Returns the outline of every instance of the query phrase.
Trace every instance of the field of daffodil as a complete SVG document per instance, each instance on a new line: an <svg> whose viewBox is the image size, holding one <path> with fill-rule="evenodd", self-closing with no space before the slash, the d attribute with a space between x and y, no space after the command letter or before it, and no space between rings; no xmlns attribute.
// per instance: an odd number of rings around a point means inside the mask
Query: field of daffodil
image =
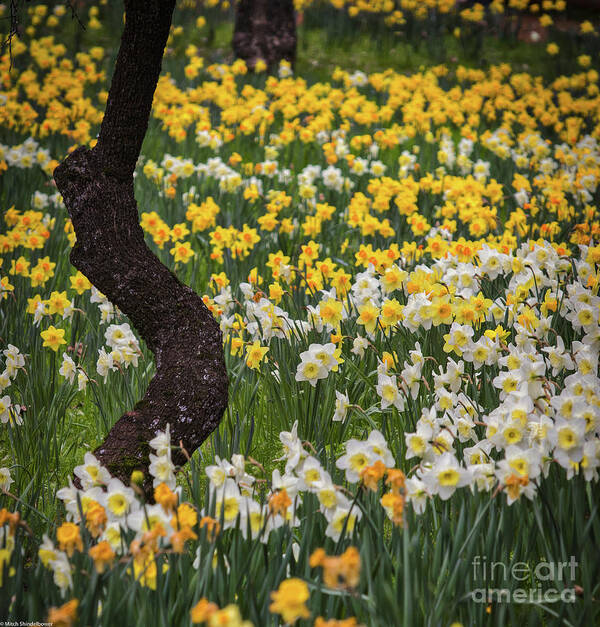
<svg viewBox="0 0 600 627"><path fill-rule="evenodd" d="M28 5L24 33L0 59L0 618L68 625L313 625L320 627L375 625L593 625L600 621L600 380L598 376L600 345L600 96L598 23L582 20L569 43L578 51L553 66L559 46L551 40L523 50L546 60L543 77L505 63L488 66L432 64L407 74L390 67L369 73L342 64L324 79L297 73L285 61L273 73L209 52L206 31L226 3L182 3L176 13L135 182L142 226L149 246L181 279L199 292L222 328L231 397L221 426L182 469L172 465L169 428L150 441L155 504L145 504L135 472L129 486L110 476L92 454L113 423L141 397L155 370L151 355L124 315L68 262L76 236L51 174L60 160L79 144L93 145L105 106L122 14L106 3L83 5L81 30L61 3ZM451 13L465 27L505 8L541 13L548 28L565 2L500 2L457 9L453 2L297 2L307 20L340 13L345 20L365 13L389 29Z"/></svg>

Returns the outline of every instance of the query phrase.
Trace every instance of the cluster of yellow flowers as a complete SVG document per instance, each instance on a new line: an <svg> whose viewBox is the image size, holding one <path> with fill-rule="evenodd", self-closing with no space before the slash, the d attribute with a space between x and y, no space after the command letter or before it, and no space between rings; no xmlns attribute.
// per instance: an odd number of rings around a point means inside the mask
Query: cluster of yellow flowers
<svg viewBox="0 0 600 627"><path fill-rule="evenodd" d="M567 477L597 482L600 471L600 408L598 366L600 347L600 220L596 211L600 181L600 83L588 54L579 56L577 73L548 82L502 64L483 70L441 65L407 76L391 70L369 74L335 69L330 82L309 84L283 64L277 77L248 76L244 62L206 65L195 46L188 46L182 81L162 76L152 110L165 140L187 154L143 157L135 186L155 196L154 208L141 206L140 224L160 258L203 279L204 301L221 326L228 361L241 372L302 402L318 386L330 385L331 412L321 424L345 423L357 415L372 421L383 414L406 431L400 459L394 458L382 433L373 428L366 439L340 442L343 451L325 468L298 435L298 424L280 434L286 467L258 490L241 454L206 467L210 496L204 512L179 497L167 434L157 433L152 467L156 505L143 504L132 487L110 477L89 452L75 472L83 486L60 489L68 519L40 546L39 557L64 595L73 588L75 559L87 560L88 572L105 573L127 560L127 575L143 587L155 589L168 554L181 554L230 530L263 543L275 529L302 526L297 510L311 498L326 523L325 536L335 542L359 529L363 512L337 483L342 476L376 504L395 531L404 527L407 507L421 514L432 498L447 500L459 489L503 494L509 504L533 497L553 464ZM72 318L97 302L104 325L120 314L78 271L67 278L61 256L76 240L59 195L38 191L3 212L5 230L0 236L2 306L16 302L42 327L35 338L52 356L65 346L59 374L84 395L87 381L84 349L77 364ZM50 174L56 163L46 147L59 136L91 144L105 99L104 50L95 47L72 58L48 35L27 48L15 41L16 59L26 67L18 74L0 59L0 127L16 132L28 127L31 138L14 146L0 145L0 177L21 176L29 168ZM314 551L309 564L335 593L357 593L361 574L360 552L352 546L338 556ZM141 351L128 323L106 327L107 350L99 348L95 371L102 377L136 363ZM399 24L406 15L453 11L450 1L357 2L332 2L352 14L383 13ZM310 616L308 582L289 575L271 594L271 611L289 623ZM195 598L189 616L195 624L247 626L238 607ZM0 575L11 562L18 515L0 511ZM3 391L24 368L25 357L9 345L0 384ZM19 402L0 398L0 422L23 425ZM75 622L78 604L76 598L50 612L49 621ZM33 8L33 28L52 28L61 11ZM344 385L360 371L365 390L358 399ZM526 2L495 0L489 10L524 9ZM485 9L477 4L463 11L463 20L479 21ZM95 105L85 94L89 84L101 90ZM0 479L5 489L12 481L9 469L1 468ZM543 3L543 11L561 10L563 2ZM418 458L406 474L396 465ZM582 33L592 37L595 29L582 23ZM334 623L357 627L355 618ZM100 22L90 8L92 29ZM334 624L319 616L314 625Z"/></svg>
<svg viewBox="0 0 600 627"><path fill-rule="evenodd" d="M1 93L5 104L0 109L0 124L15 131L28 132L36 139L59 133L78 143L88 143L91 138L90 129L101 121L103 106L106 102L107 91L99 88L96 107L86 94L86 87L105 83L106 77L104 72L97 69L96 63L104 58L104 50L100 47L93 48L87 53L77 53L75 62L68 57L66 45L55 42L54 36L47 36L33 41L29 47L17 39L12 46L12 55L18 60L19 56L26 54L31 58L26 70L20 71L11 66L12 60L7 52L0 59L0 71L4 78Z"/></svg>
<svg viewBox="0 0 600 627"><path fill-rule="evenodd" d="M405 25L407 19L423 21L434 15L448 16L454 14L464 22L481 22L487 14L493 17L503 15L507 12L525 12L538 16L542 10L542 25L547 26L553 22L550 13L560 14L565 11L568 3L564 0L496 0L486 3L477 2L466 8L461 8L461 3L450 0L371 0L293 0L296 11L303 13L328 7L344 12L351 18L381 17L386 25L390 27ZM187 0L182 6L189 8L217 9L225 14L231 7L231 2L227 0ZM582 33L591 32L582 26Z"/></svg>
<svg viewBox="0 0 600 627"><path fill-rule="evenodd" d="M20 212L13 205L4 212L4 221L8 228L5 233L0 235L0 249L5 256L20 248L31 251L43 249L50 235L50 230L54 227L55 219L36 210L31 209ZM22 256L19 260L13 262L9 273L24 276L32 276L29 272L29 265ZM37 201L34 196L33 204Z"/></svg>

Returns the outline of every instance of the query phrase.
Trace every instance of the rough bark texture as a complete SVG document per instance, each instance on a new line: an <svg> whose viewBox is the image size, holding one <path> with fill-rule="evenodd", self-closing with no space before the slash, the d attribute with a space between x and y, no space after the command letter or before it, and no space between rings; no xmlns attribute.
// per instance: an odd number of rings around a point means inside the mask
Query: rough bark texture
<svg viewBox="0 0 600 627"><path fill-rule="evenodd" d="M146 130L175 2L171 0L125 0L126 22L97 145L93 150L80 147L56 168L54 177L73 223L77 241L71 253L71 262L103 293L126 314L155 355L157 370L143 398L134 408L119 419L95 454L111 473L127 483L134 469L148 470L149 439L170 422L172 443L182 445L191 454L219 424L227 402L227 377L224 363L221 334L218 325L198 295L178 280L147 247L139 221L137 205L134 197L133 174ZM174 452L173 461L182 465L186 460L182 452ZM147 480L145 487L147 494L152 488Z"/></svg>
<svg viewBox="0 0 600 627"><path fill-rule="evenodd" d="M279 64L280 60L286 60L293 64L295 61L297 41L295 15L293 0L239 0L236 11L235 29L233 37L233 47L235 55L239 58L244 59L249 67L253 68L259 59L264 60L270 68Z"/></svg>

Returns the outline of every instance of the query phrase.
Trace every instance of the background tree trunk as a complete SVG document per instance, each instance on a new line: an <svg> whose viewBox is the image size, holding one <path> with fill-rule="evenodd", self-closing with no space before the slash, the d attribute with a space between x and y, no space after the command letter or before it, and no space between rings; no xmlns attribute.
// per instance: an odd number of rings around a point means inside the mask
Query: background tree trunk
<svg viewBox="0 0 600 627"><path fill-rule="evenodd" d="M296 24L293 0L239 0L236 11L235 29L233 37L233 47L235 55L239 58L244 59L249 67L253 68L259 59L264 60L270 68L279 64L282 59L294 64L296 56Z"/></svg>
<svg viewBox="0 0 600 627"><path fill-rule="evenodd" d="M125 0L126 21L98 142L94 149L78 148L56 168L54 177L73 223L77 241L71 253L71 262L112 302L126 314L155 355L157 370L143 398L134 408L119 419L95 454L113 475L127 483L134 468L147 471L150 439L170 422L172 443L181 444L191 454L219 424L226 406L228 382L224 363L221 333L217 323L196 293L177 279L147 247L139 221L137 205L134 196L133 174L147 128L153 97L161 67L163 52L169 32L175 0ZM173 453L174 464L185 464L185 456L179 451ZM151 482L146 480L145 491L151 493Z"/></svg>

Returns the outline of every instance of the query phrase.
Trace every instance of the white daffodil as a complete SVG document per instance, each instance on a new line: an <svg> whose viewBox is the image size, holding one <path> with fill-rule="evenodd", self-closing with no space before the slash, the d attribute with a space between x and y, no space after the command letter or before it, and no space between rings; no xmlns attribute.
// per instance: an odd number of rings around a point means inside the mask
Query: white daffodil
<svg viewBox="0 0 600 627"><path fill-rule="evenodd" d="M226 479L235 475L235 470L232 464L228 461L217 456L215 456L216 464L207 466L205 469L206 474L209 479L210 484L212 488L218 488L222 487Z"/></svg>
<svg viewBox="0 0 600 627"><path fill-rule="evenodd" d="M223 528L227 529L235 526L240 513L243 498L236 483L231 479L227 479L221 488L217 490L215 497L215 516L217 520L223 519Z"/></svg>
<svg viewBox="0 0 600 627"><path fill-rule="evenodd" d="M406 497L406 501L411 504L417 514L422 514L424 511L429 497L425 483L416 477L407 478L405 483Z"/></svg>
<svg viewBox="0 0 600 627"><path fill-rule="evenodd" d="M150 454L149 459L150 463L149 468L149 472L153 479L153 486L155 487L164 482L169 488L174 489L176 484L175 473L175 468L171 460L170 455L156 455Z"/></svg>
<svg viewBox="0 0 600 627"><path fill-rule="evenodd" d="M372 454L375 458L372 463L378 458L383 462L385 466L389 468L394 466L395 462L394 458L389 449L386 441L382 433L377 430L372 430L367 438L367 442L371 447Z"/></svg>
<svg viewBox="0 0 600 627"><path fill-rule="evenodd" d="M557 462L566 469L571 462L577 463L581 462L583 455L583 447L585 440L585 430L586 424L584 418L574 418L570 420L566 420L559 418L550 432L548 437L554 446L554 455Z"/></svg>
<svg viewBox="0 0 600 627"><path fill-rule="evenodd" d="M59 374L69 381L69 383L73 383L75 377L77 373L77 367L75 363L71 357L67 353L63 353L63 361L61 366L59 370Z"/></svg>
<svg viewBox="0 0 600 627"><path fill-rule="evenodd" d="M109 372L118 369L114 363L113 357L111 353L107 353L104 348L100 348L98 352L99 354L96 365L96 369L99 375L103 377L105 382Z"/></svg>
<svg viewBox="0 0 600 627"><path fill-rule="evenodd" d="M8 491L10 488L10 486L14 481L11 476L10 469L6 467L0 467L0 490Z"/></svg>
<svg viewBox="0 0 600 627"><path fill-rule="evenodd" d="M336 467L345 471L347 482L354 483L359 480L361 470L374 462L375 458L372 447L368 441L359 441L354 438L346 442L346 453L336 461Z"/></svg>
<svg viewBox="0 0 600 627"><path fill-rule="evenodd" d="M471 474L464 468L459 463L455 456L449 452L443 454L438 457L433 465L427 470L423 471L421 478L430 494L438 495L443 500L447 500L453 495L457 488L465 486L470 482Z"/></svg>
<svg viewBox="0 0 600 627"><path fill-rule="evenodd" d="M346 418L348 409L351 403L350 403L348 395L346 393L342 393L336 390L336 394L335 409L332 421L344 422Z"/></svg>
<svg viewBox="0 0 600 627"><path fill-rule="evenodd" d="M149 446L153 448L157 455L170 455L171 446L170 439L170 424L167 424L165 431L158 431L153 439L149 441Z"/></svg>
<svg viewBox="0 0 600 627"><path fill-rule="evenodd" d="M314 387L318 380L326 378L329 374L329 371L315 355L302 353L307 356L304 356L298 365L295 377L295 381L307 381Z"/></svg>
<svg viewBox="0 0 600 627"><path fill-rule="evenodd" d="M332 513L327 512L326 517L328 521L328 525L325 532L326 536L331 538L337 542L343 534L345 536L351 535L354 530L356 524L362 517L362 513L358 507L350 504L346 506L338 505Z"/></svg>
<svg viewBox="0 0 600 627"><path fill-rule="evenodd" d="M291 431L289 432L281 432L279 436L281 442L283 446L284 455L282 459L286 459L287 460L285 472L288 473L294 470L301 462L305 458L307 454L297 433L298 425L298 421L295 421ZM280 461L279 459L274 461Z"/></svg>
<svg viewBox="0 0 600 627"><path fill-rule="evenodd" d="M325 472L320 463L314 456L308 456L296 470L299 480L298 488L300 491L307 490L311 490L316 483L322 480L322 477Z"/></svg>
<svg viewBox="0 0 600 627"><path fill-rule="evenodd" d="M125 486L118 478L111 478L107 485L106 500L106 509L108 516L111 521L119 521L124 519L128 514L138 503L133 489Z"/></svg>
<svg viewBox="0 0 600 627"><path fill-rule="evenodd" d="M106 468L102 466L92 453L87 452L84 457L84 463L74 468L74 474L80 479L82 487L85 490L97 485L107 485L111 478L110 474Z"/></svg>
<svg viewBox="0 0 600 627"><path fill-rule="evenodd" d="M397 385L396 376L391 376L383 374L379 374L376 390L381 399L381 406L382 410L390 406L394 406L399 411L404 411L404 398L401 394Z"/></svg>

